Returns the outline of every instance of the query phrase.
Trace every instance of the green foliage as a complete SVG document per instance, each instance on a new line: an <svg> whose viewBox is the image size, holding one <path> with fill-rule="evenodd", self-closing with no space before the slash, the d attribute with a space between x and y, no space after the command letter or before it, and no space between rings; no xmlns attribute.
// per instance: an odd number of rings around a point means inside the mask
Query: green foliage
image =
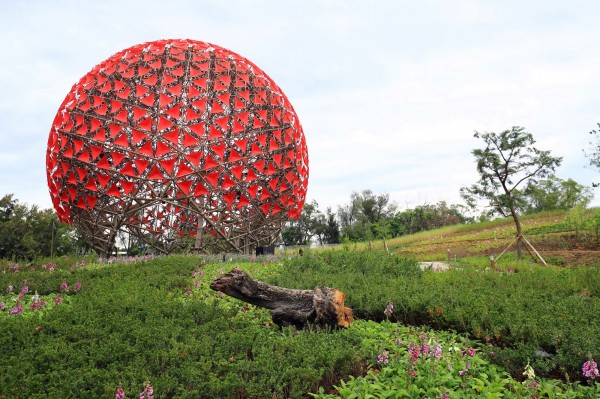
<svg viewBox="0 0 600 399"><path fill-rule="evenodd" d="M283 260L271 258L257 262L219 262L217 257L205 258L179 256L132 258L100 263L91 258L60 257L52 271L46 259L27 265L4 264L0 273L0 301L8 303L18 294L5 291L10 284L17 292L25 283L29 289L22 302L29 306L36 292L50 304L43 312L27 308L16 316L0 310L0 398L112 398L119 384L129 397L135 397L149 380L157 398L305 398L309 392L325 398L335 385L341 397L437 397L446 393L453 397L500 397L521 397L535 393L539 397L596 397L599 388L536 378L538 388L513 380L506 371L521 376L528 359L538 375L569 374L572 381L581 377L581 365L589 354L598 359L600 278L590 269L541 269L523 266L516 272L492 272L475 265L462 264L462 270L440 273L422 272L415 261L378 252L360 253L349 250L319 252L307 251L305 255ZM359 318L348 330L330 331L280 329L273 325L268 312L212 291L208 287L212 278L238 265L255 278L285 286L306 289L325 284L345 291L348 304ZM483 343L471 342L462 334L398 325L395 321L460 331L479 338ZM426 344L435 349L422 350L416 361L411 361L410 351ZM393 311L386 321L383 311L394 301ZM551 354L550 359L535 354L539 349ZM54 306L53 298L62 295L64 302ZM377 361L386 350L389 363ZM74 292L74 283L81 282L81 291ZM68 290L59 288L67 281Z"/></svg>
<svg viewBox="0 0 600 399"><path fill-rule="evenodd" d="M554 176L549 177L536 183L529 182L524 192L527 199L527 204L523 212L530 214L544 211L563 210L569 210L579 205L586 206L591 200L593 196L591 189L582 185L571 179L563 180Z"/></svg>
<svg viewBox="0 0 600 399"><path fill-rule="evenodd" d="M409 209L396 213L390 221L391 227L391 233L393 237L409 234L413 234L421 231L430 230L447 226L464 223L469 219L462 213L459 205L448 205L445 201L441 201L434 205L427 204L418 206L413 209Z"/></svg>
<svg viewBox="0 0 600 399"><path fill-rule="evenodd" d="M566 225L572 230L574 231L576 236L579 236L584 233L594 236L597 243L600 242L600 208L587 209L584 204L580 204L568 212L565 221Z"/></svg>
<svg viewBox="0 0 600 399"><path fill-rule="evenodd" d="M327 208L325 215L319 210L317 202L313 200L312 202L304 204L302 213L298 220L292 220L288 222L282 231L282 237L285 245L305 245L309 244L312 238L316 237L320 244L326 244L339 243L339 227L331 208Z"/></svg>
<svg viewBox="0 0 600 399"><path fill-rule="evenodd" d="M338 216L340 223L342 236L348 236L351 241L359 241L372 239L376 234L380 234L374 226L375 225L392 217L396 209L396 204L390 201L389 194L375 194L370 189L366 189L359 192L354 192L351 194L350 203L338 207Z"/></svg>
<svg viewBox="0 0 600 399"><path fill-rule="evenodd" d="M519 263L516 269L499 272L483 269L489 262L477 267L466 266L459 270L451 270L443 273L419 272L415 262L398 258L381 253L358 253L350 251L327 251L305 257L294 258L286 262L284 271L273 278L279 285L305 288L320 285L334 286L346 293L348 305L358 317L374 320L384 320L383 310L390 301L395 304L392 320L414 325L426 325L440 329L451 329L468 334L487 343L498 354L497 361L510 372L517 374L529 357L542 375L568 375L573 380L580 378L580 368L588 353L600 358L600 290L600 277L593 269L585 268L560 269L540 268ZM536 355L540 349L550 354L549 358Z"/></svg>
<svg viewBox="0 0 600 399"><path fill-rule="evenodd" d="M535 371L529 364L525 370L527 377L521 382L514 379L500 368L489 361L496 355L489 348L473 343L456 334L409 328L386 322L379 324L367 322L356 324L353 328L355 334L362 335L371 349L372 367L365 376L342 381L336 388L336 394L328 394L322 389L312 397L323 399L328 399L340 397L348 399L367 398L415 398L419 397L438 398L521 398L526 397L549 398L593 398L600 394L600 383L587 387L576 384L566 384L556 380L541 379L535 376Z"/></svg>
<svg viewBox="0 0 600 399"><path fill-rule="evenodd" d="M221 270L234 264L205 265L199 258L174 256L124 264L92 264L75 268L59 266L54 272L26 269L0 274L0 288L3 292L10 283L16 286L26 279L30 289L51 300L63 281L81 281L81 291L70 300L43 313L24 312L18 316L0 312L0 370L0 398L102 398L113 397L117 385L121 384L128 397L136 397L145 381L151 381L156 397L187 398L270 398L274 397L301 398L321 382L336 381L337 375L348 375L361 356L360 341L348 331L327 334L316 331L295 332L287 329L281 331L271 324L268 313L208 290L208 284ZM253 276L266 276L277 268L275 264L268 268L260 263L242 264Z"/></svg>
<svg viewBox="0 0 600 399"><path fill-rule="evenodd" d="M36 205L30 207L20 203L10 194L0 198L0 258L17 260L26 259L30 260L36 257L68 254L76 251L78 243L77 235L72 227L59 222L53 211L49 209L39 210Z"/></svg>

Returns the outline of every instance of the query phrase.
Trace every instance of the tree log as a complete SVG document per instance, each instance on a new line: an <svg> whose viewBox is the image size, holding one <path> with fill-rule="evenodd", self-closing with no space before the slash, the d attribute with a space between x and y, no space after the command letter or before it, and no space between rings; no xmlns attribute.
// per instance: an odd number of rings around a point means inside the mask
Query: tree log
<svg viewBox="0 0 600 399"><path fill-rule="evenodd" d="M338 290L326 287L318 287L313 290L302 290L277 287L251 278L247 273L236 267L229 272L218 277L209 285L211 289L222 292L230 296L251 304L270 310L273 322L280 326L293 326L302 329L310 325L323 327L327 326L347 328L353 322L352 310L344 306L345 294Z"/></svg>

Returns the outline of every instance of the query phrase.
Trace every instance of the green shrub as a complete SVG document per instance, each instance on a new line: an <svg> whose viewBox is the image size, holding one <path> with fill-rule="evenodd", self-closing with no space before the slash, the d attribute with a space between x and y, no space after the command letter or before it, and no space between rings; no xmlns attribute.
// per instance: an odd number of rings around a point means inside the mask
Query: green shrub
<svg viewBox="0 0 600 399"><path fill-rule="evenodd" d="M395 259L384 253L358 253L346 251L330 251L287 260L283 272L273 278L278 285L308 288L318 285L327 285L344 291L347 296L346 305L352 308L356 317L379 321L385 319L384 310L389 302L394 302L394 312L390 320L415 325L426 325L439 329L450 329L465 333L488 344L498 355L497 362L516 376L529 358L543 376L567 376L572 380L582 379L581 366L588 354L600 358L600 275L593 269L583 267L566 269L546 268L522 264L522 268L512 271L496 272L477 267L471 267L439 273L432 272L420 273L413 260ZM398 264L396 271L390 265Z"/></svg>

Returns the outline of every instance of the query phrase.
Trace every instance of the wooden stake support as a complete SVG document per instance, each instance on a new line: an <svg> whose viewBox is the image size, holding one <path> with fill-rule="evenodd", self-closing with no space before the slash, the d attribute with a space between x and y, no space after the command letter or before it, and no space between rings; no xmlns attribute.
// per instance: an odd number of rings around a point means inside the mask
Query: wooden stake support
<svg viewBox="0 0 600 399"><path fill-rule="evenodd" d="M537 255L537 257L541 261L543 265L547 266L547 264L541 255L535 248L525 237L521 235L522 240L526 244L525 247L533 258L535 259ZM496 263L504 253L518 241L519 237L518 235L501 253L496 259ZM536 256L535 256L530 252L532 251L534 252Z"/></svg>

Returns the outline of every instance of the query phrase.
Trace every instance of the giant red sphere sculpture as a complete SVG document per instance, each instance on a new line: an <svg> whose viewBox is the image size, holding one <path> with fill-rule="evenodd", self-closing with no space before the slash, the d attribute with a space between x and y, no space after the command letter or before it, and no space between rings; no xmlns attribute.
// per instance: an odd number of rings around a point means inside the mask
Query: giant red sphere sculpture
<svg viewBox="0 0 600 399"><path fill-rule="evenodd" d="M73 86L58 110L49 135L46 160L49 191L60 221L72 223L94 249L105 256L113 248L117 234L121 231L162 251L169 252L181 245L192 245L198 251L237 251L248 254L255 246L274 244L286 220L300 216L305 197L308 180L308 155L304 134L294 109L280 88L257 66L235 53L212 44L189 40L162 40L134 46L112 56L95 67Z"/></svg>

